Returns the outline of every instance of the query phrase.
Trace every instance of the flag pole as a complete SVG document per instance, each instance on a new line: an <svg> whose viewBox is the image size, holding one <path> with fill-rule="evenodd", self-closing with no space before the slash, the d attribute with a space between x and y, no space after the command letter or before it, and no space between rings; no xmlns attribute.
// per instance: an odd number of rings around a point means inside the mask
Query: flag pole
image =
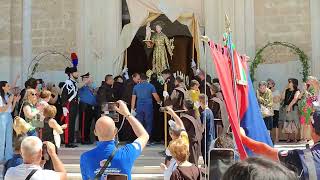
<svg viewBox="0 0 320 180"><path fill-rule="evenodd" d="M225 30L227 35L227 45L230 55L231 62L232 66L233 86L233 91L236 103L237 119L238 117L239 127L240 125L240 121L239 108L238 99L237 86L236 73L235 69L234 54L234 50L232 44L232 36L231 23L229 19L227 14L225 14Z"/></svg>

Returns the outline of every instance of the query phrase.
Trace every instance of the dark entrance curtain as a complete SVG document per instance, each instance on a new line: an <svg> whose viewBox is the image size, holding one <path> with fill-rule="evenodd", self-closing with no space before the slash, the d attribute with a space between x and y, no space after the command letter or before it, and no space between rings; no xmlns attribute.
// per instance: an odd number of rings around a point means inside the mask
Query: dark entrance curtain
<svg viewBox="0 0 320 180"><path fill-rule="evenodd" d="M136 36L127 51L128 67L130 75L134 73L145 73L148 69L152 69L152 61L153 49L148 49L142 40ZM170 56L168 53L169 65L172 72L180 71L188 75L192 72L190 67L192 56L192 38L187 36L174 36L174 46L175 46L173 58L171 61ZM170 39L173 37L169 37Z"/></svg>

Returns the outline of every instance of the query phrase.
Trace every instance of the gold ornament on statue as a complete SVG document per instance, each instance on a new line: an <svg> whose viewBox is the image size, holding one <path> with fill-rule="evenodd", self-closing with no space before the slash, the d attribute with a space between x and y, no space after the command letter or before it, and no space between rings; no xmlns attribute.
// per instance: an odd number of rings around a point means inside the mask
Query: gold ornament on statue
<svg viewBox="0 0 320 180"><path fill-rule="evenodd" d="M146 44L148 48L153 48L153 57L152 66L153 64L152 70L154 73L161 74L162 70L169 69L169 65L168 60L167 53L169 53L172 60L174 45L174 39L169 40L167 36L162 32L162 28L164 24L163 22L159 21L155 23L156 24L155 29L155 33L151 36L151 40L149 39L150 35L153 31L150 27L150 23L147 23L146 30L146 37L144 41Z"/></svg>
<svg viewBox="0 0 320 180"><path fill-rule="evenodd" d="M175 48L174 43L174 38L173 38L169 40L169 46L171 50L171 52L173 52L174 48ZM170 55L171 57L171 61L172 59L173 53L172 53Z"/></svg>

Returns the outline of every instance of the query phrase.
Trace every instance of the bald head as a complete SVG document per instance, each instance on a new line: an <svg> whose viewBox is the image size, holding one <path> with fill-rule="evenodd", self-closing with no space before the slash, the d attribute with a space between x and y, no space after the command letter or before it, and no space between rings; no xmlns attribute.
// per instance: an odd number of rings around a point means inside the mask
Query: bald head
<svg viewBox="0 0 320 180"><path fill-rule="evenodd" d="M109 117L107 116L101 116L97 121L95 125L95 133L99 140L100 141L106 141L113 140L115 136L117 130L116 129L114 121Z"/></svg>

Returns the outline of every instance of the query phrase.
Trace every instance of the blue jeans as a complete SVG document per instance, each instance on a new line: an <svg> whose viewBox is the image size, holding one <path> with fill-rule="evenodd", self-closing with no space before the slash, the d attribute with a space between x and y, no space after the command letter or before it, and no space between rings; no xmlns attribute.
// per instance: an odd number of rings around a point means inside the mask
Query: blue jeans
<svg viewBox="0 0 320 180"><path fill-rule="evenodd" d="M151 135L152 131L153 123L153 106L152 102L150 103L139 103L137 104L136 113L137 113L136 117L142 124L145 128L149 135Z"/></svg>
<svg viewBox="0 0 320 180"><path fill-rule="evenodd" d="M5 112L4 113L0 113L0 161L8 160L12 158L13 156L12 137L13 129L12 124L13 126L13 121L11 113Z"/></svg>

